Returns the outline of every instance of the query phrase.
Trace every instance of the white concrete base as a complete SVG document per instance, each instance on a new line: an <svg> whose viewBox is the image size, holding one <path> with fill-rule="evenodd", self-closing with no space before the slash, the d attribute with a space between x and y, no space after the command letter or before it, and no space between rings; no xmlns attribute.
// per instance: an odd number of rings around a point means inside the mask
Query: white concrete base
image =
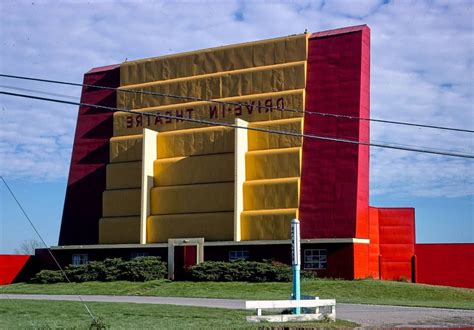
<svg viewBox="0 0 474 330"><path fill-rule="evenodd" d="M252 322L283 322L304 321L313 321L318 320L329 319L335 321L334 315L328 314L324 315L324 314L319 313L317 314L306 314L294 315L290 314L274 315L251 316L247 316L245 320Z"/></svg>
<svg viewBox="0 0 474 330"><path fill-rule="evenodd" d="M314 297L314 299L298 300L267 300L245 301L245 309L255 309L258 315L254 316L250 316L246 317L247 321L254 322L259 322L263 321L270 322L306 321L317 320L327 320L336 321L336 299L319 299L319 297ZM305 308L309 313L297 315L293 314L284 314L262 315L262 310L267 310L271 309L275 311L283 309L294 308L299 306L304 312Z"/></svg>

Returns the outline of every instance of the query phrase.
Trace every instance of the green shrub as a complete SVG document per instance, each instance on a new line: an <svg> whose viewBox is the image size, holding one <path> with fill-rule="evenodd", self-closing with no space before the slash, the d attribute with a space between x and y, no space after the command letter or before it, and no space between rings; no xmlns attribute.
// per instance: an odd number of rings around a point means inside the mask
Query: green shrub
<svg viewBox="0 0 474 330"><path fill-rule="evenodd" d="M226 282L235 281L258 282L286 282L291 281L292 277L291 267L281 263L266 261L262 262L246 261L225 262L213 261L207 261L190 267L189 272L189 279L196 281L222 281Z"/></svg>
<svg viewBox="0 0 474 330"><path fill-rule="evenodd" d="M46 284L64 282L66 281L63 274L59 271L49 270L42 270L36 274L31 280L34 283L42 284Z"/></svg>
<svg viewBox="0 0 474 330"><path fill-rule="evenodd" d="M107 270L104 262L98 261L92 261L86 264L74 266L70 265L65 268L65 271L70 281L75 282L100 281L104 281Z"/></svg>
<svg viewBox="0 0 474 330"><path fill-rule="evenodd" d="M317 273L313 271L302 270L301 273L301 278L303 279L307 279L311 280L312 279L316 279L317 277Z"/></svg>
<svg viewBox="0 0 474 330"><path fill-rule="evenodd" d="M150 256L148 257L141 257L126 261L122 260L121 258L107 259L103 261L92 261L86 264L80 265L70 265L64 268L66 274L71 282L104 281L114 281L118 280L137 281L145 281L165 278L167 271L166 264L158 257ZM51 283L66 282L66 280L60 271L42 270L34 276L31 281L35 283Z"/></svg>
<svg viewBox="0 0 474 330"><path fill-rule="evenodd" d="M146 281L159 279L163 279L167 273L167 269L165 263L162 262L159 257L152 257L148 256L146 257L138 257L128 261L125 261L117 265L118 270L118 274L117 278L120 280L137 281Z"/></svg>
<svg viewBox="0 0 474 330"><path fill-rule="evenodd" d="M119 279L120 266L124 261L120 258L108 258L103 261L106 271L103 275L101 279L101 281L115 281ZM158 261L161 258L157 257L156 257Z"/></svg>

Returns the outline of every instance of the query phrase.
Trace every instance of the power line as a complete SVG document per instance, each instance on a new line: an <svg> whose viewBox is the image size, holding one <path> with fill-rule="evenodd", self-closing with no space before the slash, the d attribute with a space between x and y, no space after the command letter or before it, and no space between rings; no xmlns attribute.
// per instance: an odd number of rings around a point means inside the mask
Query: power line
<svg viewBox="0 0 474 330"><path fill-rule="evenodd" d="M12 90L16 90L25 92L29 92L33 93L46 95L59 97L74 100L78 100L78 97L76 96L69 95L57 93L50 92L32 89L19 87L6 85L0 85L0 88L4 88Z"/></svg>
<svg viewBox="0 0 474 330"><path fill-rule="evenodd" d="M56 96L73 100L78 100L78 97L74 97L74 96L56 93L52 93L34 89L22 88L13 86L5 85L0 85L0 89L1 87L13 90L25 91L30 92L37 94L41 94L45 95ZM404 144L391 143L391 145L396 145L408 147L412 147L416 148L416 146ZM338 138L345 139L350 139L350 137L339 135ZM321 136L331 137L331 135L319 133L320 137ZM383 141L371 139L372 142L377 142L384 143ZM431 150L435 150L437 149L433 149Z"/></svg>
<svg viewBox="0 0 474 330"><path fill-rule="evenodd" d="M197 97L185 96L148 91L128 89L122 89L91 84L83 84L63 81L46 79L14 75L0 74L0 77L16 79L33 81L81 87L95 88L100 89L111 90L136 94L143 94L180 99L195 101L202 101L219 104L241 106L249 105L247 103L227 101L222 101L213 99L209 99ZM343 118L343 119L367 121L389 124L416 127L470 133L474 133L474 130L459 128L424 124L398 121L363 117L320 112L297 109L285 108L270 106L257 105L256 108L289 112L293 112L326 117Z"/></svg>
<svg viewBox="0 0 474 330"><path fill-rule="evenodd" d="M345 143L391 149L415 152L448 156L474 159L474 154L469 154L447 151L441 151L424 149L377 143L374 143L331 137L287 131L283 131L254 127L247 127L229 123L212 121L201 119L187 118L170 115L146 112L139 112L132 110L106 106L69 101L15 93L0 91L0 94L12 96L58 103L95 108L102 109L114 112L122 112L134 114L161 118L172 119L180 121L185 121L203 124L211 126L224 126L239 129L243 129L268 133L314 139L320 140Z"/></svg>
<svg viewBox="0 0 474 330"><path fill-rule="evenodd" d="M61 266L46 243L34 224L19 201L16 197L12 190L5 180L3 176L0 177L7 189L26 218L38 237L39 237L43 244L46 248L50 255L68 283L72 284L66 273ZM89 315L92 319L93 322L96 322L96 319L87 305L79 294L76 294L79 299L84 306Z"/></svg>

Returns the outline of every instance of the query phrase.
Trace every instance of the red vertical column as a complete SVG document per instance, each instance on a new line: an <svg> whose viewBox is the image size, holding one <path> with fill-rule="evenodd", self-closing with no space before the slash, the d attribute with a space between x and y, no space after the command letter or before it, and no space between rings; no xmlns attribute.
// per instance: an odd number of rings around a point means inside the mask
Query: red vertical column
<svg viewBox="0 0 474 330"><path fill-rule="evenodd" d="M305 138L303 144L300 206L301 230L302 238L350 238L355 237L368 238L368 224L369 150L367 146ZM359 117L369 117L370 104L369 95L370 63L370 30L366 25L312 34L309 40L306 94L306 111L311 111ZM314 115L306 113L304 119L304 133L321 136L367 142L369 138L369 122L349 119Z"/></svg>
<svg viewBox="0 0 474 330"><path fill-rule="evenodd" d="M106 166L109 161L109 141L113 133L113 112L84 106L80 106L78 115L65 200L58 245L98 244L98 222L102 215L102 194L106 187ZM84 75L84 84L117 88L120 84L120 65L99 68L93 69ZM116 91L89 87L83 87L81 98L81 103L116 107Z"/></svg>
<svg viewBox="0 0 474 330"><path fill-rule="evenodd" d="M379 237L379 216L378 209L374 207L370 207L369 212L370 216L369 217L369 236L370 242L369 246L368 269L369 274L368 275L374 278L380 278L379 269L380 269L379 258L380 254Z"/></svg>

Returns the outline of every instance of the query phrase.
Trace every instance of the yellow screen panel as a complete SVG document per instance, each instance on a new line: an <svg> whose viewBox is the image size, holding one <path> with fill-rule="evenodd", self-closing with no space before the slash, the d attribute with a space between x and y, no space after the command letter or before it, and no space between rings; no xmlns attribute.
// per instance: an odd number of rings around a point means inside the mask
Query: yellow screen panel
<svg viewBox="0 0 474 330"><path fill-rule="evenodd" d="M131 244L140 242L140 217L120 217L116 218L104 218L100 219L99 224L99 244Z"/></svg>
<svg viewBox="0 0 474 330"><path fill-rule="evenodd" d="M292 36L214 48L172 55L122 63L120 71L121 86L173 79L191 76L208 74L225 71L238 70L253 67L272 65L307 60L307 38L305 34Z"/></svg>
<svg viewBox="0 0 474 330"><path fill-rule="evenodd" d="M176 157L156 160L154 163L154 186L186 185L190 184L234 181L234 153L227 153L225 154L220 154L184 157Z"/></svg>
<svg viewBox="0 0 474 330"><path fill-rule="evenodd" d="M119 190L107 190L103 192L103 196L102 200L103 204L103 217L135 216L140 215L141 189L123 189Z"/></svg>
<svg viewBox="0 0 474 330"><path fill-rule="evenodd" d="M235 123L235 117L250 122L285 119L296 117L302 117L303 113L293 111L295 110L304 110L304 89L283 91L271 93L229 98L218 100L224 102L230 102L229 104L206 102L194 102L156 107L137 110L136 114L120 112L114 113L114 136L137 134L141 134L144 127L148 128L161 132L201 127L210 127L206 124L187 121L186 119L200 119L214 122ZM171 118L149 116L142 113L148 113L175 117L175 119Z"/></svg>
<svg viewBox="0 0 474 330"><path fill-rule="evenodd" d="M217 212L215 213L181 214L172 215L150 216L147 220L147 243L153 243L166 242L170 238L198 238L202 237L207 241L228 241L233 239L233 235L234 217L233 212Z"/></svg>
<svg viewBox="0 0 474 330"><path fill-rule="evenodd" d="M303 138L298 136L280 134L276 134L258 131L249 130L248 137L248 147L249 151L267 149L298 147L302 147ZM249 123L249 127L267 129L283 132L292 132L301 134L303 131L303 118L294 118L292 119L286 119L263 122Z"/></svg>
<svg viewBox="0 0 474 330"><path fill-rule="evenodd" d="M106 170L106 189L111 190L111 189L134 188L141 188L142 161L136 161L135 162L115 163L108 164Z"/></svg>
<svg viewBox="0 0 474 330"><path fill-rule="evenodd" d="M281 179L266 179L262 180L246 181L243 188L244 202L244 210L278 209L287 208L298 208L299 204L299 178L285 178Z"/></svg>
<svg viewBox="0 0 474 330"><path fill-rule="evenodd" d="M138 90L163 95L167 94L170 95L184 96L205 99L217 99L289 90L304 89L306 80L306 62L295 62L297 63L282 64L277 66L265 67L219 73L212 75L192 77L176 80L152 83L140 86ZM152 107L156 106L189 102L189 99L166 96L160 96L143 93L133 93L117 90L117 104L118 108L130 109L136 109Z"/></svg>
<svg viewBox="0 0 474 330"><path fill-rule="evenodd" d="M289 177L300 177L301 161L301 147L294 147L292 148L271 149L265 150L252 151L246 153L246 180L252 180L269 179Z"/></svg>
<svg viewBox="0 0 474 330"><path fill-rule="evenodd" d="M143 138L141 134L139 135L134 135L119 137L112 137L110 140L110 162L113 163L118 162L122 162L137 161L142 159Z"/></svg>
<svg viewBox="0 0 474 330"><path fill-rule="evenodd" d="M165 214L188 213L211 212L233 211L234 201L234 185L232 181L227 183L220 183L198 184L177 186L155 187L151 189L151 214L156 215Z"/></svg>
<svg viewBox="0 0 474 330"><path fill-rule="evenodd" d="M291 220L297 217L298 213L297 209L277 209L273 210L244 211L241 215L241 240L287 240L291 238Z"/></svg>
<svg viewBox="0 0 474 330"><path fill-rule="evenodd" d="M216 154L234 152L234 129L226 127L215 127L207 127L196 129L191 129L168 132L158 134L157 153L158 159L185 156L195 155Z"/></svg>

